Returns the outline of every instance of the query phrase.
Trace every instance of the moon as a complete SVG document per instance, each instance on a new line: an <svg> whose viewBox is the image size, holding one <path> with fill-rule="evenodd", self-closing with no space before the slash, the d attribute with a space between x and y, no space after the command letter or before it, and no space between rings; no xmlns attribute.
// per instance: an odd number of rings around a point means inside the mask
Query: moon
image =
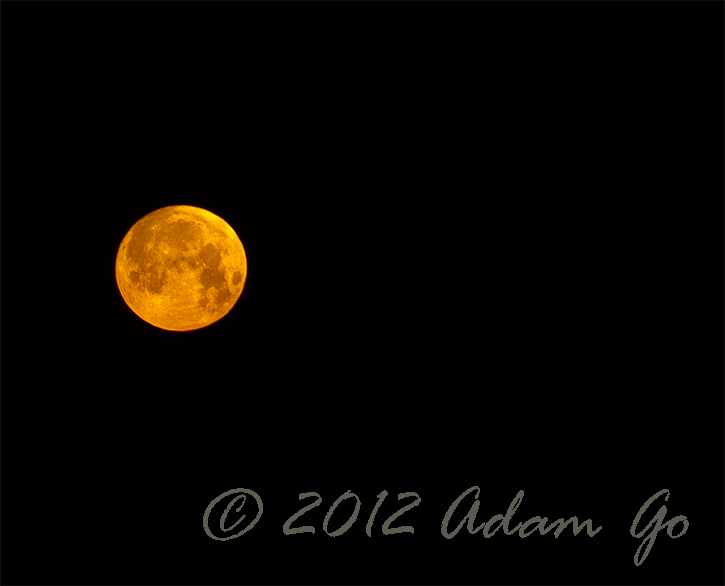
<svg viewBox="0 0 725 586"><path fill-rule="evenodd" d="M245 252L239 237L223 219L208 211L197 207L181 205L161 208L143 217L134 224L121 242L117 255L115 270L117 285L124 300L131 310L143 320L159 328L174 331L187 331L205 327L224 317L233 307L241 295L247 277L247 264Z"/></svg>

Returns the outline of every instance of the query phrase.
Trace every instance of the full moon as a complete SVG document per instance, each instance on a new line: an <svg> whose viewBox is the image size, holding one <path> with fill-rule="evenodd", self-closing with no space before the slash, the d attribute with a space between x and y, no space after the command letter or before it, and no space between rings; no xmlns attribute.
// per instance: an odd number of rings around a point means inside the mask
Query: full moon
<svg viewBox="0 0 725 586"><path fill-rule="evenodd" d="M223 219L204 209L190 206L171 206L159 209L145 216L133 225L122 241L117 254L115 271L117 284L123 298L132 311L148 323L165 330L184 331L199 329L218 321L230 311L240 296L246 280L247 266L245 251L237 234Z"/></svg>

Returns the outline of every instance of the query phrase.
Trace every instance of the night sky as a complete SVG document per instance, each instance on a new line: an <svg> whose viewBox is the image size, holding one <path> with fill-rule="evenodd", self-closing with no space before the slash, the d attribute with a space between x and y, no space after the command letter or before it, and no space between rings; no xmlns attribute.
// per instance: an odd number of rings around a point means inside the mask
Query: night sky
<svg viewBox="0 0 725 586"><path fill-rule="evenodd" d="M618 9L516 4L521 11L485 4L440 15L430 5L390 21L361 8L309 10L246 4L3 4L2 38L3 374L2 378L3 582L28 584L461 583L722 583L722 533L706 538L722 521L722 430L723 4L642 4L631 18ZM145 323L125 305L115 281L115 258L121 240L139 218L169 204L207 208L233 226L246 250L249 274L241 297L228 315L200 331L169 332ZM590 517L601 534L509 536L441 535L441 520L453 500L473 485L481 487L479 524L505 509L520 489L527 493L515 519ZM264 515L250 532L226 543L212 540L203 532L203 510L220 493L239 487L255 490L264 500ZM689 532L676 542L662 532L642 567L632 563L639 542L628 530L643 501L665 487L670 490L668 517L687 515ZM321 528L328 508L348 489L361 498L360 516L346 534L332 539ZM293 523L316 527L315 534L283 536L282 524L302 506L301 492L319 492L323 503ZM415 534L383 536L381 524L398 509L401 492L417 492L422 501L391 524L415 526ZM354 498L341 503L329 525L337 529L354 510ZM382 490L389 491L368 538L364 526ZM455 526L474 502L470 495L454 516ZM254 517L251 500L242 512Z"/></svg>

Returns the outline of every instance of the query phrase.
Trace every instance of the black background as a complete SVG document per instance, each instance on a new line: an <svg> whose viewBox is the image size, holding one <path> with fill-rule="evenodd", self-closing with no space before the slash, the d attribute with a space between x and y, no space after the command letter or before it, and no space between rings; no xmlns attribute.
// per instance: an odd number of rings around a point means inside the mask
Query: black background
<svg viewBox="0 0 725 586"><path fill-rule="evenodd" d="M2 33L3 581L9 583L722 583L722 322L723 79L722 4L587 5L583 4L376 5L78 4L4 3ZM205 329L182 333L162 331L140 320L123 302L113 276L116 251L128 229L146 213L176 203L203 207L224 218L240 236L248 256L248 278L240 300L226 317ZM481 486L479 523L504 510L519 489L527 494L515 517L591 518L600 534L515 536L441 535L441 521L450 504L470 486ZM227 542L213 541L202 529L203 510L216 496L241 486L261 495L265 512L251 532ZM662 532L642 567L635 567L631 522L646 498L669 488L668 518L686 514L691 527L677 542ZM327 509L348 489L361 498L360 517L347 533L332 539L321 529ZM383 536L381 528L403 492L417 492L422 503L391 524L415 526L415 534ZM315 526L315 534L283 536L282 525L299 507L302 492L319 492L323 503L294 524ZM364 525L382 490L389 491L369 538ZM329 524L332 532L353 512L353 501L344 501ZM473 502L470 495L453 517L455 527Z"/></svg>

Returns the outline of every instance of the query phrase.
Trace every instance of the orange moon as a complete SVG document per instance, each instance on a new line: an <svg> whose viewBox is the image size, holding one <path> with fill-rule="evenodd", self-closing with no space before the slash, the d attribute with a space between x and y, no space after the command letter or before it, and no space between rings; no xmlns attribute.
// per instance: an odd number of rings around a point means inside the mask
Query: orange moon
<svg viewBox="0 0 725 586"><path fill-rule="evenodd" d="M247 266L245 251L237 234L224 220L207 210L190 206L171 206L159 209L145 216L133 225L122 241L117 254L115 271L117 284L124 301L140 318L159 328L174 331L185 331L199 329L218 321L230 311L240 296L246 280Z"/></svg>

